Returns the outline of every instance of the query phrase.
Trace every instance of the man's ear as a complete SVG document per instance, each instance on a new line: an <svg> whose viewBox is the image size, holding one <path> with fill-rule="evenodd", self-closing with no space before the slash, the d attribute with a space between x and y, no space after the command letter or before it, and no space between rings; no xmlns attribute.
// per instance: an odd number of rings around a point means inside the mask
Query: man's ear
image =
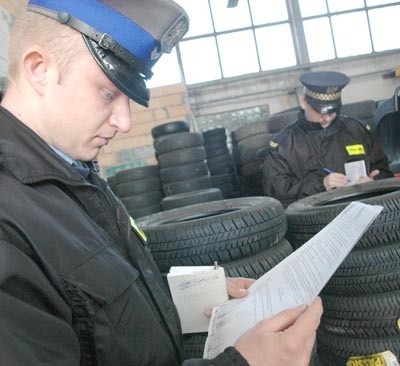
<svg viewBox="0 0 400 366"><path fill-rule="evenodd" d="M305 99L305 95L303 94L302 93L300 100L300 107L304 110L306 106L306 102L307 103Z"/></svg>
<svg viewBox="0 0 400 366"><path fill-rule="evenodd" d="M49 55L45 51L39 47L32 47L24 53L22 61L22 71L26 80L37 93L42 94L44 93L46 85L48 85L50 61Z"/></svg>

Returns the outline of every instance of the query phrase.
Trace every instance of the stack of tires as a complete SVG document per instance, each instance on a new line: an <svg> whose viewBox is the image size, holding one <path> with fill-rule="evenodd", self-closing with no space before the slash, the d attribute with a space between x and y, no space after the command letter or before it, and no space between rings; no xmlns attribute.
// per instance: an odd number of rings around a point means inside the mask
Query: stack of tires
<svg viewBox="0 0 400 366"><path fill-rule="evenodd" d="M299 247L324 227L352 201L359 201L370 204L383 206L383 211L369 228L334 274L322 291L321 296L324 306L324 310L317 336L317 353L313 364L325 366L373 364L399 364L389 362L389 358L383 361L390 351L399 362L400 348L400 331L399 327L400 307L400 179L390 178L342 188L314 195L293 203L286 209L288 224L287 237L295 248Z"/></svg>
<svg viewBox="0 0 400 366"><path fill-rule="evenodd" d="M115 186L116 194L124 204L128 212L133 218L137 218L158 212L162 210L160 203L163 197L163 193L161 189L161 182L159 174L159 169L157 165L149 165L147 166L132 168L117 172L115 176Z"/></svg>
<svg viewBox="0 0 400 366"><path fill-rule="evenodd" d="M211 176L212 186L221 190L224 199L236 197L240 196L240 185L236 170L236 167L228 147L227 144L226 128L215 128L203 132L204 143L209 171Z"/></svg>
<svg viewBox="0 0 400 366"><path fill-rule="evenodd" d="M262 167L265 149L266 149L269 143L270 139L267 122L257 122L239 128L231 132L232 142L232 150L234 159L236 164L239 177L242 196L252 196L263 195L264 193L262 181Z"/></svg>
<svg viewBox="0 0 400 366"><path fill-rule="evenodd" d="M156 157L160 170L160 176L165 197L162 199L161 204L163 210L168 210L198 203L222 199L222 194L220 190L212 187L208 168L206 160L206 152L204 146L204 140L201 133L185 131L181 132L176 132L177 122L174 122L174 128L171 127L171 123L157 126L160 130L163 126L166 130L174 132L157 136L154 142Z"/></svg>
<svg viewBox="0 0 400 366"><path fill-rule="evenodd" d="M216 260L224 269L227 277L242 277L258 278L286 257L292 252L292 248L288 241L284 239L287 228L287 222L283 207L280 202L270 197L243 197L198 204L163 212L145 217L137 221L138 226L146 233L148 245L159 269L165 277L171 266L212 265ZM184 336L184 346L185 358L202 357L206 334L188 334Z"/></svg>

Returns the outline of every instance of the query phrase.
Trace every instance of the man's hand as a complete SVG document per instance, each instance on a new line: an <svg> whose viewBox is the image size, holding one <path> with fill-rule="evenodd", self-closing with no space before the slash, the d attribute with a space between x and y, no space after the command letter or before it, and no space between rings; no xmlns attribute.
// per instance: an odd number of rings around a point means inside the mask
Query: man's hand
<svg viewBox="0 0 400 366"><path fill-rule="evenodd" d="M240 298L244 297L248 295L248 288L256 281L253 279L240 277L237 277L233 278L227 278L227 285L228 295L233 298Z"/></svg>
<svg viewBox="0 0 400 366"><path fill-rule="evenodd" d="M256 281L253 279L241 277L229 278L229 276L226 280L227 284L227 289L229 297L234 298L240 298L244 297L248 295L248 288ZM207 317L211 317L212 312L212 308L208 308L206 309L205 309L204 313Z"/></svg>
<svg viewBox="0 0 400 366"><path fill-rule="evenodd" d="M321 299L317 298L310 306L302 305L293 309L286 310L270 318L260 322L240 337L234 346L242 355L251 366L264 366L268 365L279 366L285 366L289 365L298 366L307 366L310 364L311 354L316 336L316 331L319 325L321 316L323 311Z"/></svg>
<svg viewBox="0 0 400 366"><path fill-rule="evenodd" d="M328 191L335 188L346 186L348 182L346 175L339 173L334 172L329 174L324 178L323 183L326 190Z"/></svg>
<svg viewBox="0 0 400 366"><path fill-rule="evenodd" d="M379 175L379 170L374 170L368 175L370 176L362 176L358 178L357 183L364 183L368 182L373 181L376 176Z"/></svg>

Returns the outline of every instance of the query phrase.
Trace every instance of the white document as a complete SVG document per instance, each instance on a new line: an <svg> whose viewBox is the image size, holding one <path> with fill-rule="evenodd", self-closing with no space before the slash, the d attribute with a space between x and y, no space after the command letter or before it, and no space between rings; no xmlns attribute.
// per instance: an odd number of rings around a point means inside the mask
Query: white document
<svg viewBox="0 0 400 366"><path fill-rule="evenodd" d="M367 205L359 202L353 202L342 211L334 220L307 242L261 277L250 287L248 296L242 299L231 300L213 309L212 318L210 324L204 352L204 358L212 358L222 352L226 347L234 345L235 341L245 332L261 320L269 317L283 310L305 303L310 304L317 296L340 264L352 249L369 226L384 207Z"/></svg>
<svg viewBox="0 0 400 366"><path fill-rule="evenodd" d="M345 169L345 174L348 180L348 184L346 185L351 185L356 184L359 178L363 176L367 176L365 160L358 160L360 161L356 161L343 164Z"/></svg>
<svg viewBox="0 0 400 366"><path fill-rule="evenodd" d="M206 266L172 266L167 276L168 283L170 288L173 301L177 309L181 323L182 330L183 334L188 333L207 332L210 319L204 315L204 310L208 308L212 308L228 300L228 294L224 270L222 267Z"/></svg>

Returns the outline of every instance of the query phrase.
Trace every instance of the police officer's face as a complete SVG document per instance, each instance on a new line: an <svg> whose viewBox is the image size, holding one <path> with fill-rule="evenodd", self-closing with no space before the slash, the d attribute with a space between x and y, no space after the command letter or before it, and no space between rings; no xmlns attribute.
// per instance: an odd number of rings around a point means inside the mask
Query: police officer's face
<svg viewBox="0 0 400 366"><path fill-rule="evenodd" d="M320 123L323 128L325 128L329 126L332 121L336 118L337 114L336 112L334 113L323 114L313 109L307 102L303 96L301 105L304 110L306 120L311 122Z"/></svg>
<svg viewBox="0 0 400 366"><path fill-rule="evenodd" d="M50 108L51 118L47 130L51 129L51 135L49 136L50 144L76 160L91 160L97 156L102 147L106 146L118 131L127 132L131 129L130 99L125 95L108 79L84 45L85 51L83 56L73 61L66 76L57 82L53 82L51 98L46 105Z"/></svg>

